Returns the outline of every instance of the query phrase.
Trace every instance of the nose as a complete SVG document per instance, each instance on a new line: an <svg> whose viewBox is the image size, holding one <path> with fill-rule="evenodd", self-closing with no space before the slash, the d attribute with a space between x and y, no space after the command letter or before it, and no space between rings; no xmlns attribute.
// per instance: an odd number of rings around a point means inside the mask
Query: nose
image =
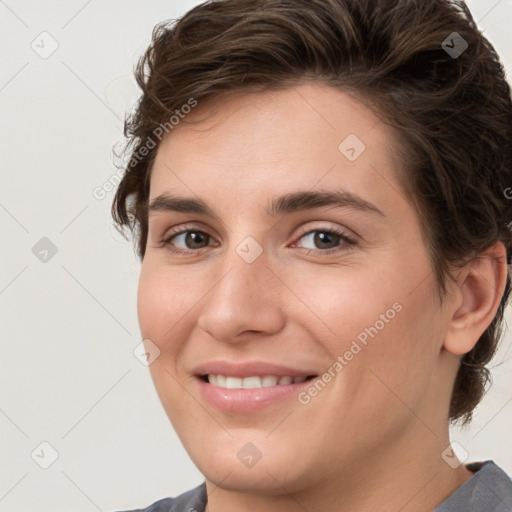
<svg viewBox="0 0 512 512"><path fill-rule="evenodd" d="M280 299L283 295L282 283L269 267L265 252L261 253L254 261L248 262L233 249L219 258L215 281L211 289L201 302L202 309L197 322L197 326L217 340L229 343L236 343L253 339L256 332L262 335L274 334L282 329L284 324L284 312L280 306Z"/></svg>

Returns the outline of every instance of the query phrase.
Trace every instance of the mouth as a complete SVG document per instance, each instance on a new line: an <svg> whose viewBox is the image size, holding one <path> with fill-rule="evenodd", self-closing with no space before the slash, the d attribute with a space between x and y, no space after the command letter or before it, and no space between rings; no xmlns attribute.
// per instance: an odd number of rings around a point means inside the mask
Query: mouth
<svg viewBox="0 0 512 512"><path fill-rule="evenodd" d="M287 386L295 384L299 384L315 378L317 375L288 376L268 375L258 375L243 377L233 376L218 374L205 374L199 376L203 382L208 383L219 388L230 389L258 389L279 386Z"/></svg>
<svg viewBox="0 0 512 512"><path fill-rule="evenodd" d="M298 395L306 387L311 385L309 381L318 377L318 373L304 365L304 363L291 366L267 361L254 361L236 362L224 360L213 360L197 366L191 372L197 385L197 392L207 404L223 412L233 414L246 414L266 410L270 413L280 411L285 403L292 404L298 400Z"/></svg>
<svg viewBox="0 0 512 512"><path fill-rule="evenodd" d="M276 412L281 411L285 403L292 404L297 402L300 393L306 387L311 385L310 381L319 375L271 375L273 374L237 376L218 373L196 374L196 381L199 385L198 391L206 402L220 411L231 414L247 414L265 410Z"/></svg>

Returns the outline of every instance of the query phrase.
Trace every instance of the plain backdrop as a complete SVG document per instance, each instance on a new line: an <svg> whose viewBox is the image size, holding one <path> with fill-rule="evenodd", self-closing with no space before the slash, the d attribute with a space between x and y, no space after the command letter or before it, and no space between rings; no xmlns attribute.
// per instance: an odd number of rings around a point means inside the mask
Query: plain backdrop
<svg viewBox="0 0 512 512"><path fill-rule="evenodd" d="M140 265L130 244L117 233L109 215L114 192L104 185L116 174L111 148L123 142L122 119L139 94L132 76L133 65L148 44L153 26L162 20L179 17L199 1L72 0L67 2L0 0L0 120L1 175L0 200L1 257L0 266L0 511L25 512L29 510L89 512L145 507L158 499L180 493L199 484L203 478L187 456L160 405L147 368L132 353L141 340L136 315L136 290ZM493 459L512 476L512 363L511 334L508 329L499 353L493 362L494 386L478 409L473 423L467 430L453 430L453 436L469 453L469 460ZM512 0L473 0L468 3L486 36L494 43L508 70L512 70ZM104 187L103 199L92 194L97 187Z"/></svg>

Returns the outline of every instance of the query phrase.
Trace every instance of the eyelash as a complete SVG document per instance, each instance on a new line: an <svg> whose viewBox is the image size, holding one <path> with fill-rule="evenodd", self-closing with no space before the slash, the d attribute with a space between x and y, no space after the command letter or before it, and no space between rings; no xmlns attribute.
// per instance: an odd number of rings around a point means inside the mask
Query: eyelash
<svg viewBox="0 0 512 512"><path fill-rule="evenodd" d="M299 236L298 241L305 236L317 232L326 233L330 235L338 235L343 245L334 248L324 249L305 249L307 255L311 253L325 255L349 249L357 245L357 241L348 236L340 230L333 228L323 229L322 227L306 231ZM170 236L163 240L163 246L167 248L170 252L177 254L187 254L195 252L199 252L206 247L195 250L192 249L186 250L174 248L171 244L172 239L182 234L190 232L200 233L211 238L206 232L197 229L193 226L184 226L178 231L172 232Z"/></svg>

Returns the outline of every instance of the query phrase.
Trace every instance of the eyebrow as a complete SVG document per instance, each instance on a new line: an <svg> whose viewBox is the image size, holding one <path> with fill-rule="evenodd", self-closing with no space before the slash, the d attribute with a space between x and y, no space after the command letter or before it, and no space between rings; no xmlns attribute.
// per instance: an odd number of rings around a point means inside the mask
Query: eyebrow
<svg viewBox="0 0 512 512"><path fill-rule="evenodd" d="M361 197L350 192L341 190L330 191L299 191L286 194L270 200L265 210L268 216L275 216L282 213L288 213L330 206L348 208L385 217L384 213L374 205ZM217 217L212 208L203 200L189 197L174 196L164 193L154 198L147 208L149 215L158 212L166 212L170 211L184 213L193 213L213 217Z"/></svg>

